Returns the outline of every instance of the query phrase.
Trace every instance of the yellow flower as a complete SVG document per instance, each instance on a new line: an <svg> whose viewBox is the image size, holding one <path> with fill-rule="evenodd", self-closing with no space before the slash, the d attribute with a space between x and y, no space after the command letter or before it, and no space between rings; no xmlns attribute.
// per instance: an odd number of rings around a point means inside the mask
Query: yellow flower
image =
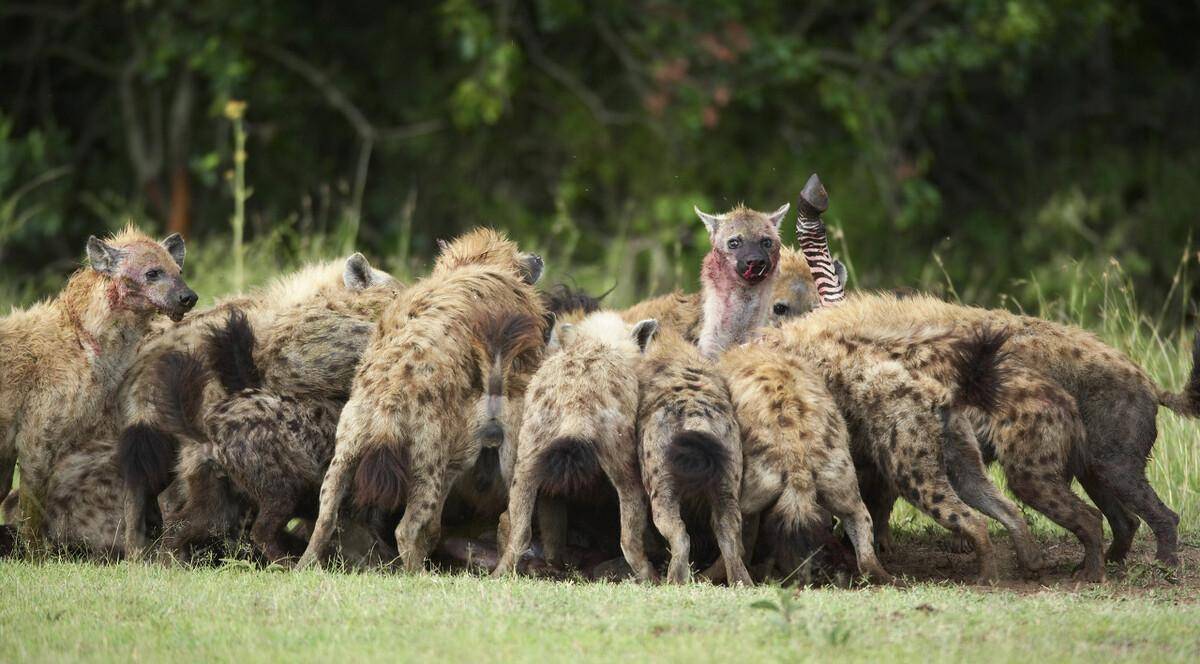
<svg viewBox="0 0 1200 664"><path fill-rule="evenodd" d="M231 120L238 120L243 116L247 105L246 102L237 100L231 100L226 103L224 110L224 115Z"/></svg>

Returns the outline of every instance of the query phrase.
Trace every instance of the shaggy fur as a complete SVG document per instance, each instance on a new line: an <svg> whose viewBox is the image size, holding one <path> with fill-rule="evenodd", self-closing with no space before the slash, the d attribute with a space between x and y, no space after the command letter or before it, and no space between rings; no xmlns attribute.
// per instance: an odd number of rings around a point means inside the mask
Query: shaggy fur
<svg viewBox="0 0 1200 664"><path fill-rule="evenodd" d="M847 325L911 325L916 320L968 330L984 325L1007 329L1012 337L1005 347L1011 367L1020 368L1024 385L1012 387L1009 408L998 411L993 418L976 420L976 430L988 459L997 458L1011 481L1018 478L1022 499L1087 542L1097 536L1093 509L1064 491L1072 477L1077 478L1113 528L1113 540L1106 557L1118 563L1126 557L1140 517L1149 524L1157 539L1159 560L1170 565L1176 562L1178 516L1163 503L1145 477L1145 467L1157 434L1155 419L1160 403L1186 416L1200 414L1200 380L1194 367L1186 390L1176 394L1158 387L1140 367L1090 333L1080 329L1008 312L949 304L921 294L902 298L887 294L850 298L854 306L841 314ZM868 495L877 518L890 512L891 500ZM1085 563L1087 578L1100 578L1097 562Z"/></svg>
<svg viewBox="0 0 1200 664"><path fill-rule="evenodd" d="M177 234L159 243L130 228L107 240L89 239L87 250L90 265L74 274L57 298L0 318L0 458L0 485L7 496L16 462L20 464L19 511L22 517L21 534L35 541L49 532L52 541L119 554L112 537L91 538L98 529L94 522L77 529L79 523L108 519L91 508L91 497L72 514L72 497L52 492L53 475L86 447L89 456L104 459L103 447L111 459L117 435L112 404L121 378L133 362L140 342L151 330L153 317L162 313L178 320L196 303L196 297L181 277L185 246ZM78 486L79 495L107 494L116 479L99 470L86 475L87 486Z"/></svg>
<svg viewBox="0 0 1200 664"><path fill-rule="evenodd" d="M509 574L530 544L533 518L539 491L549 497L581 497L578 491L590 491L605 477L617 492L620 508L620 536L622 549L628 563L642 580L656 579L656 574L645 554L643 540L647 520L646 501L638 471L637 443L635 436L638 400L637 362L658 324L648 319L630 327L615 313L603 312L590 315L575 326L564 325L555 330L554 352L547 358L529 383L519 441L511 468L506 464L505 475L511 477L507 522L509 530L494 576Z"/></svg>
<svg viewBox="0 0 1200 664"><path fill-rule="evenodd" d="M191 315L180 324L163 330L144 344L119 393L126 420L119 457L125 488L126 549L137 554L148 544L148 521L157 520L162 481L150 485L146 479L168 477L186 487L183 505L172 505L167 544L184 557L192 542L210 537L236 537L241 522L238 497L228 493L219 465L206 455L207 427L195 427L171 414L182 412L178 405L162 401L163 358L204 348L231 349L233 354L207 353L219 361L189 396L201 400L196 412L205 413L231 394L217 379L219 374L231 387L263 383L277 394L327 400L345 399L354 366L372 326L385 304L395 298L400 285L388 275L375 269L358 253L344 261L317 264L282 278L270 286L246 296L227 299L208 310ZM259 331L262 340L258 347L237 336L250 330ZM230 315L244 317L245 326L226 327Z"/></svg>
<svg viewBox="0 0 1200 664"><path fill-rule="evenodd" d="M959 410L987 406L999 380L996 332L988 335L957 332L953 326L929 324L881 329L855 325L840 326L837 314L844 306L821 309L805 317L764 333L763 343L767 348L803 359L821 374L849 427L852 454L858 466L873 467L889 486L943 526L970 539L975 546L982 580L996 579L996 565L984 518L972 507L991 513L993 503L1004 505L1009 514L1016 508L987 482L977 450L971 458L974 442L944 435L945 418ZM1029 567L1039 564L1036 548L1023 521L1003 521L1012 533L1022 563ZM962 479L963 492L956 490L947 462L951 455L960 468L979 471L972 475L956 468L953 475ZM860 559L866 538L860 533L855 543Z"/></svg>
<svg viewBox="0 0 1200 664"><path fill-rule="evenodd" d="M351 395L339 421L335 455L322 483L318 521L300 565L309 567L322 559L338 519L338 512L365 455L382 446L404 451L395 456L405 463L405 510L395 535L400 557L407 570L420 570L428 553L439 538L443 505L461 475L475 465L482 446L471 412L485 391L472 326L485 309L518 312L544 324L545 309L532 285L541 274L541 258L520 253L515 244L491 229L476 229L445 246L431 275L408 289L382 316L355 375ZM509 401L519 394L540 358L540 352L529 352L517 359L506 381Z"/></svg>
<svg viewBox="0 0 1200 664"><path fill-rule="evenodd" d="M687 502L700 503L709 510L712 526L731 583L752 584L741 555L742 513L738 506L742 475L742 446L729 390L713 364L702 357L697 349L674 330L660 330L639 365L640 404L638 411L639 444L642 478L650 497L652 518L658 531L667 539L672 554L667 579L674 583L686 583L690 578L690 541L682 515L682 505Z"/></svg>

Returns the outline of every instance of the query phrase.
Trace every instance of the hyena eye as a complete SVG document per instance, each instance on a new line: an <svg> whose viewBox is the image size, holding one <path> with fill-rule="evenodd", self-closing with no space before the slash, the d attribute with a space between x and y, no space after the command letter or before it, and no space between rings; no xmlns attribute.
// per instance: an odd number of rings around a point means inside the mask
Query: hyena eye
<svg viewBox="0 0 1200 664"><path fill-rule="evenodd" d="M774 314L781 316L787 314L790 308L787 304L781 302L774 304L773 309Z"/></svg>
<svg viewBox="0 0 1200 664"><path fill-rule="evenodd" d="M156 281L163 276L163 270L156 268L152 268L145 273L145 277L146 281L151 282Z"/></svg>
<svg viewBox="0 0 1200 664"><path fill-rule="evenodd" d="M770 249L773 245L773 240L769 238L764 238L761 242L761 246L765 249Z"/></svg>
<svg viewBox="0 0 1200 664"><path fill-rule="evenodd" d="M741 246L742 242L741 238L732 238L728 241L727 245L729 249L736 249Z"/></svg>

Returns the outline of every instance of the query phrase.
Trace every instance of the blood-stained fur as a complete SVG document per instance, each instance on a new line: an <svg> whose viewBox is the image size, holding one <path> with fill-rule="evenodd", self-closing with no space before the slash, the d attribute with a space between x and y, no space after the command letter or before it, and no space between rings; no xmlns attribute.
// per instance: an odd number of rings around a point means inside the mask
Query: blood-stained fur
<svg viewBox="0 0 1200 664"><path fill-rule="evenodd" d="M52 493L53 475L66 458L86 452L90 455L116 437L114 398L120 381L133 362L139 345L151 329L153 318L161 313L177 320L195 305L198 296L188 288L181 275L185 252L183 240L175 234L159 243L130 228L104 241L92 236L86 245L89 265L74 274L57 298L23 310L17 310L0 320L0 458L0 484L6 493L12 482L14 462L21 468L19 511L25 536L35 539L49 533L52 542L75 544L105 552L120 552L109 537L89 538L96 521L109 518L90 508L73 509L61 492ZM104 473L87 472L74 488L80 493L106 493Z"/></svg>

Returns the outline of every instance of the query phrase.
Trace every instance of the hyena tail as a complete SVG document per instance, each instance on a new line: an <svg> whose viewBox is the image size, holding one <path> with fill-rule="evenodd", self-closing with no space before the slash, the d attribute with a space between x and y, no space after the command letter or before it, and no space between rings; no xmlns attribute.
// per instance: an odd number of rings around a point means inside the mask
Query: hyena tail
<svg viewBox="0 0 1200 664"><path fill-rule="evenodd" d="M593 443L589 440L578 437L562 437L554 440L541 452L537 468L535 483L545 495L563 497L584 494L596 485L602 473Z"/></svg>
<svg viewBox="0 0 1200 664"><path fill-rule="evenodd" d="M798 487L788 484L773 506L764 514L761 531L780 570L789 575L800 572L801 578L809 576L815 571L828 571L832 568L854 568L853 557L835 536L831 517L816 503L816 497L811 488Z"/></svg>
<svg viewBox="0 0 1200 664"><path fill-rule="evenodd" d="M1192 367L1187 384L1180 393L1173 393L1160 388L1157 393L1160 404L1181 415L1192 417L1200 417L1200 332L1197 333L1193 341L1192 356Z"/></svg>
<svg viewBox="0 0 1200 664"><path fill-rule="evenodd" d="M207 358L223 388L230 394L246 389L261 387L262 375L254 360L253 356L256 340L254 332L245 313L238 309L232 309L224 326L211 325L207 334L205 345Z"/></svg>
<svg viewBox="0 0 1200 664"><path fill-rule="evenodd" d="M205 389L212 377L207 368L195 355L179 351L172 351L161 357L156 367L157 388L154 398L155 410L161 419L162 429L172 432L183 434L196 440L205 440L202 421Z"/></svg>
<svg viewBox="0 0 1200 664"><path fill-rule="evenodd" d="M729 449L715 436L707 431L693 430L684 430L674 435L667 447L666 462L676 491L683 496L706 495L716 489L733 461Z"/></svg>
<svg viewBox="0 0 1200 664"><path fill-rule="evenodd" d="M117 455L119 471L126 486L144 488L153 495L161 494L173 480L179 457L179 439L174 435L143 422L126 427L119 436Z"/></svg>
<svg viewBox="0 0 1200 664"><path fill-rule="evenodd" d="M503 312L481 315L474 323L474 332L483 350L479 375L486 376L483 413L478 432L480 439L496 447L504 440L503 415L506 390L506 379L517 357L544 346L544 322L541 318L522 312Z"/></svg>
<svg viewBox="0 0 1200 664"><path fill-rule="evenodd" d="M952 359L957 405L972 406L987 412L994 410L1001 401L1005 379L1003 364L1007 356L1001 349L1011 336L1007 329L994 329L985 325L955 345Z"/></svg>
<svg viewBox="0 0 1200 664"><path fill-rule="evenodd" d="M375 509L385 513L393 513L399 510L406 502L409 479L409 464L406 448L386 444L373 447L364 454L355 472L353 484L353 502L356 509L360 510Z"/></svg>

